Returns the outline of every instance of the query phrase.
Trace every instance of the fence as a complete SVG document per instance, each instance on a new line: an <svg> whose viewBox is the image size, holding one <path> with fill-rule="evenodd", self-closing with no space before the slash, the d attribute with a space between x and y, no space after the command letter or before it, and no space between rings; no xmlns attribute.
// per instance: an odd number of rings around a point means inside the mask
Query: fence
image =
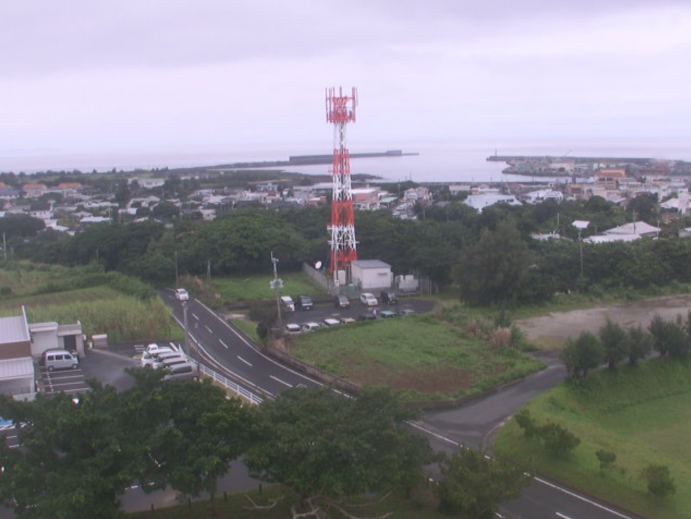
<svg viewBox="0 0 691 519"><path fill-rule="evenodd" d="M262 403L263 399L224 376L218 373L199 362L199 369L202 374L209 377L227 389L233 391L239 396L256 405Z"/></svg>
<svg viewBox="0 0 691 519"><path fill-rule="evenodd" d="M320 271L314 268L307 263L303 263L303 270L311 279L325 290L331 293L331 283L327 276L326 276Z"/></svg>

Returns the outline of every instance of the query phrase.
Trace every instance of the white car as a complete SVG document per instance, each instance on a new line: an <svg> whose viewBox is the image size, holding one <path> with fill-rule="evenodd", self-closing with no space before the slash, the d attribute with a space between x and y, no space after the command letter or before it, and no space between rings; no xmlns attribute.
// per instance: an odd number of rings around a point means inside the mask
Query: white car
<svg viewBox="0 0 691 519"><path fill-rule="evenodd" d="M323 320L323 324L329 327L335 326L341 324L341 323L338 319L332 318L327 318Z"/></svg>
<svg viewBox="0 0 691 519"><path fill-rule="evenodd" d="M301 333L302 330L300 325L298 324L286 324L285 327L285 332L292 335Z"/></svg>
<svg viewBox="0 0 691 519"><path fill-rule="evenodd" d="M304 323L302 326L302 330L303 332L307 332L316 330L320 328L320 324L316 322L307 322L309 323Z"/></svg>
<svg viewBox="0 0 691 519"><path fill-rule="evenodd" d="M370 306L376 306L378 305L378 301L376 297L371 293L362 293L360 296L360 301L365 305L369 307Z"/></svg>
<svg viewBox="0 0 691 519"><path fill-rule="evenodd" d="M179 288L175 290L175 298L180 301L185 301L189 300L189 293L183 288Z"/></svg>
<svg viewBox="0 0 691 519"><path fill-rule="evenodd" d="M282 307L287 311L292 312L296 311L295 310L295 305L293 300L292 297L288 296L281 296L280 299Z"/></svg>

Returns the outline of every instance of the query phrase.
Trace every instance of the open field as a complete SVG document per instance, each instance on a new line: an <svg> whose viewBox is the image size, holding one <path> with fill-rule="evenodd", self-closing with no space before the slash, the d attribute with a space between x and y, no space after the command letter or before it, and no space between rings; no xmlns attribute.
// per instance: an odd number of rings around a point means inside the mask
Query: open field
<svg viewBox="0 0 691 519"><path fill-rule="evenodd" d="M691 517L691 381L691 364L654 359L634 369L625 368L615 375L603 371L593 374L584 386L576 388L563 384L539 396L526 407L540 424L550 421L562 424L582 440L569 460L557 460L548 456L539 441L525 438L513 419L501 430L494 444L493 451L518 459L544 473L651 518L660 519L679 519ZM642 469L649 464L668 465L677 486L676 494L663 500L649 496L644 482L639 476ZM614 452L617 457L614 470L601 470L595 454L599 449Z"/></svg>
<svg viewBox="0 0 691 519"><path fill-rule="evenodd" d="M251 504L243 492L237 494L228 494L226 500L221 496L217 497L214 511L214 504L207 500L194 502L190 506L183 504L173 507L157 509L154 517L161 519L196 519L210 517L221 519L284 519L291 516L290 509L291 502L290 497L282 500L272 509L248 510ZM394 493L384 500L371 506L356 508L350 511L358 517L380 517L389 512L393 512L392 516L401 519L441 519L450 517L439 513L437 499L429 488L414 488L409 499L398 493ZM259 505L265 505L270 504L270 500L284 495L279 486L265 487L262 494L256 491L246 493ZM126 514L128 518L142 519L152 517L152 511ZM341 517L339 513L334 517Z"/></svg>
<svg viewBox="0 0 691 519"><path fill-rule="evenodd" d="M274 298L276 293L270 288L270 282L273 278L272 272L265 275L248 276L233 278L216 278L212 279L213 292L220 295L222 301L249 301ZM281 294L294 296L301 294L312 296L324 295L324 291L318 288L310 282L308 277L302 272L295 272L291 273L279 273L279 277L285 283Z"/></svg>
<svg viewBox="0 0 691 519"><path fill-rule="evenodd" d="M542 362L511 348L495 348L457 328L435 319L432 315L418 315L401 318L363 322L319 330L292 338L290 351L302 360L359 385L366 384L391 387L412 399L435 399L454 398L478 392L503 382L519 378L542 368Z"/></svg>
<svg viewBox="0 0 691 519"><path fill-rule="evenodd" d="M133 340L144 341L161 339L180 340L185 335L175 323L168 309L158 297L143 300L123 293L106 285L93 286L71 290L58 290L58 288L78 283L84 276L84 269L71 269L55 266L32 266L28 268L0 270L0 286L11 287L11 293L0 298L0 316L20 315L22 304L26 307L29 323L53 321L63 324L81 322L84 333L88 336L107 332L110 343Z"/></svg>

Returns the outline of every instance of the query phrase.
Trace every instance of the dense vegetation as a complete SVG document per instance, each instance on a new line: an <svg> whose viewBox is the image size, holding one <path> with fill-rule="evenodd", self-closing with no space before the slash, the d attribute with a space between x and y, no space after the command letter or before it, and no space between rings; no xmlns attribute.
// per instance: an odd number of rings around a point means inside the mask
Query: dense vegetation
<svg viewBox="0 0 691 519"><path fill-rule="evenodd" d="M393 217L388 211L358 212L356 216L359 255L363 258L378 258L391 264L397 274L415 273L429 277L437 288L458 284L462 300L474 304L518 304L546 301L556 292L585 291L597 294L614 289L642 289L675 283L691 283L691 241L678 239L675 232L686 223L681 220L665 226L659 240L645 239L629 243L583 244L583 276L580 275L580 244L571 222L578 218L592 221L582 237L630 221L634 215L597 196L587 201L549 202L534 206L511 207L499 205L486 208L480 213L458 202L422 209L418 220L403 220ZM24 224L21 236L10 236L10 244L16 256L51 264L82 265L96 261L108 271L115 270L160 285L172 285L177 264L179 274L205 275L210 266L211 275L241 275L271 271L271 252L280 259L282 271L297 270L302 263L326 262L328 255L326 225L329 220L329 207L307 207L278 212L263 208L244 209L223 213L214 221L178 221L175 216L161 217L175 224L167 227L159 222L94 225L74 237ZM637 200L637 217L656 218L654 202L642 203ZM538 241L529 238L530 233L559 231L567 239Z"/></svg>

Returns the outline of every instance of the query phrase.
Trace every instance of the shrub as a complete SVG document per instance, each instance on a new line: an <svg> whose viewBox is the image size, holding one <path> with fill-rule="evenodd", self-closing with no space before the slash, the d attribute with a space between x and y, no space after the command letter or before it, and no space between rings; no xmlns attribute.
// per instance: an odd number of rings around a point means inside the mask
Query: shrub
<svg viewBox="0 0 691 519"><path fill-rule="evenodd" d="M641 477L646 480L648 491L651 495L658 497L663 497L676 493L676 486L667 466L650 464L643 469L641 473Z"/></svg>
<svg viewBox="0 0 691 519"><path fill-rule="evenodd" d="M598 459L602 470L614 468L613 467L616 460L616 454L612 452L601 450L595 452Z"/></svg>
<svg viewBox="0 0 691 519"><path fill-rule="evenodd" d="M580 444L580 439L561 425L550 422L537 428L537 434L544 444L547 450L554 456L564 458L568 457L573 450Z"/></svg>
<svg viewBox="0 0 691 519"><path fill-rule="evenodd" d="M521 409L514 417L519 427L523 430L525 437L530 438L536 435L538 429L537 424L535 420L527 409Z"/></svg>

